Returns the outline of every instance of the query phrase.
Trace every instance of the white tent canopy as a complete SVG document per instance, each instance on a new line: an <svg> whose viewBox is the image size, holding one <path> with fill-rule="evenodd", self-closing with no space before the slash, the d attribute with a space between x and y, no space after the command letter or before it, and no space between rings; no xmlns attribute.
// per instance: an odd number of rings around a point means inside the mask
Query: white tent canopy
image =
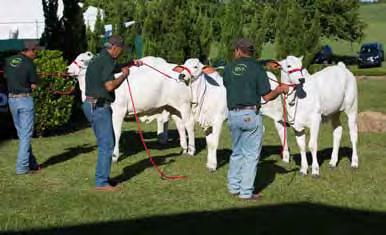
<svg viewBox="0 0 386 235"><path fill-rule="evenodd" d="M8 39L13 37L16 33L19 39L36 39L40 38L45 26L44 21L44 16L42 4L42 0L0 0L0 39ZM85 11L84 16L85 24L93 30L95 24L97 12L97 8L91 6ZM58 16L61 17L63 10L63 4L61 0L58 0ZM103 16L103 12L101 15Z"/></svg>

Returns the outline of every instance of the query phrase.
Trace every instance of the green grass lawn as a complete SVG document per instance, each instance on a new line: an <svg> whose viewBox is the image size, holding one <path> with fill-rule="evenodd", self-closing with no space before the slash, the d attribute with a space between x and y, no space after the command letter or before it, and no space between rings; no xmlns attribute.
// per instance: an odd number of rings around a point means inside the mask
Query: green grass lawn
<svg viewBox="0 0 386 235"><path fill-rule="evenodd" d="M319 142L321 169L321 178L315 179L309 176L303 177L298 174L299 156L292 131L289 141L294 157L289 165L282 163L278 154L280 149L278 138L271 121L265 118L266 129L263 152L258 171L256 186L264 195L260 202L245 202L226 194L226 176L230 151L230 138L228 129L225 123L218 152L219 170L212 174L205 169L206 154L205 143L202 132L197 129L196 138L198 153L195 157L180 157L176 131L171 132L170 147L161 150L155 141L155 125L144 125L145 137L153 155L162 170L171 175L185 175L188 179L172 181L161 180L148 161L132 122L125 122L121 149L124 153L122 160L112 167L112 177L121 181L121 191L112 193L98 192L93 191L97 150L95 140L90 127L66 135L33 139L33 149L39 161L45 165L44 171L36 175L15 176L14 171L18 140L7 140L0 142L0 234L241 234L245 232L249 234L382 234L386 228L386 171L385 144L386 134L360 134L359 147L360 169L351 170L348 156L351 150L346 124L341 146L339 166L335 171L328 168L328 161L332 144L331 129L329 125L324 125L320 134ZM386 111L385 87L386 81L359 81L360 110Z"/></svg>

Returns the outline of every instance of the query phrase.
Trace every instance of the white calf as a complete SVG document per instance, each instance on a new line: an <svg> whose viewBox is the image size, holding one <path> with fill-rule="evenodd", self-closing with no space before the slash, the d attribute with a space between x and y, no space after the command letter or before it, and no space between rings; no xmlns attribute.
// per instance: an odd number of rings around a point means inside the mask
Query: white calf
<svg viewBox="0 0 386 235"><path fill-rule="evenodd" d="M190 104L191 103L190 90L186 84L178 79L179 73L172 70L177 66L166 62L166 61L160 58L150 57L144 57L142 61L173 77L169 78L154 70L146 66L138 67L132 67L128 78L130 83L136 108L143 121L150 121L156 118L159 123L164 123L163 119L167 118L170 112L175 121L180 137L180 143L184 153L191 155L195 154L194 131L194 121L191 115ZM119 156L119 141L121 133L121 128L123 120L127 113L133 114L132 104L129 95L127 79L115 92L116 99L112 105L113 114L112 118L115 137L115 144L113 156L113 161L117 161ZM82 94L82 101L85 101L85 75L88 63L92 59L93 55L90 51L79 55L68 68L68 73L77 77ZM189 146L187 141L185 129L187 130L189 138ZM146 114L151 114L151 116L146 116Z"/></svg>
<svg viewBox="0 0 386 235"><path fill-rule="evenodd" d="M358 103L357 99L357 87L356 80L352 73L348 70L341 61L337 65L328 67L312 75L307 75L302 72L302 58L298 58L293 56L289 56L284 60L279 62L282 69L282 82L292 84L297 84L297 89L290 93L289 100L294 101L287 105L292 121L292 125L295 130L297 143L300 149L301 159L301 166L300 173L307 174L308 165L306 155L305 133L304 128L310 128L310 136L309 147L312 154L312 176L319 176L319 165L317 159L317 142L320 125L322 118L328 117L332 120L333 132L333 149L331 159L329 163L331 167L336 167L340 142L342 134L342 128L339 116L342 111L348 116L348 124L350 131L350 137L352 144L352 158L351 167L358 168L357 141L357 107Z"/></svg>

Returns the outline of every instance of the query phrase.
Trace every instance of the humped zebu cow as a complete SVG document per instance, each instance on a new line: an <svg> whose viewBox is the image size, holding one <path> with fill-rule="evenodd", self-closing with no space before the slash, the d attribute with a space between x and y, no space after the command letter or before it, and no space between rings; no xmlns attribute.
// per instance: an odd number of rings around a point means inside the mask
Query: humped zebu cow
<svg viewBox="0 0 386 235"><path fill-rule="evenodd" d="M340 119L340 113L345 112L348 118L348 123L350 138L352 145L352 151L351 168L358 168L357 140L358 136L357 129L358 96L356 80L352 73L346 67L344 63L340 62L336 65L328 67L316 73L309 75L302 67L302 57L288 56L287 58L279 62L281 69L281 78L283 83L292 84L297 86L288 95L289 102L287 106L290 125L295 129L296 140L300 150L301 160L301 174L307 175L308 165L306 154L306 145L305 128L310 128L310 133L309 148L312 155L312 176L319 176L319 166L317 158L317 151L318 147L317 143L319 130L321 121L327 118L331 119L333 130L333 149L329 165L335 169L338 159L338 154L342 132L342 127Z"/></svg>
<svg viewBox="0 0 386 235"><path fill-rule="evenodd" d="M191 82L192 92L193 95L192 110L195 120L205 130L208 147L208 153L207 168L214 171L217 167L217 157L216 152L221 132L221 127L223 122L227 116L227 111L226 90L223 84L223 80L219 73L212 69L205 66L197 59L190 59L185 62L184 66L190 70L192 75ZM286 137L284 130L286 123L283 122L283 108L281 99L277 98L269 102L261 101L262 104L261 111L263 115L273 119L275 126L280 138L283 149L282 152L283 161L288 163L290 158L287 141L285 141ZM161 124L168 120L167 114L163 117L158 126L158 133L167 136L167 128L167 124ZM271 72L267 72L272 90L276 88L279 84L275 75ZM187 72L186 77L191 76Z"/></svg>
<svg viewBox="0 0 386 235"><path fill-rule="evenodd" d="M172 70L178 65L168 63L161 58L151 57L146 57L141 59L145 64L154 66L155 70L145 66L137 67L131 67L128 78L131 88L134 101L138 114L143 115L141 119L148 121L157 118L162 119L166 111L171 114L176 123L176 126L180 135L180 144L184 153L191 155L195 154L194 123L191 115L190 104L191 100L190 95L190 89L185 82L179 79L179 73ZM117 161L119 156L119 141L121 133L121 128L123 120L127 113L133 114L132 103L130 99L127 80L125 80L118 89L115 90L115 101L111 104L113 112L113 125L115 137L115 144L113 156L113 161ZM92 59L93 55L90 51L79 55L68 68L68 73L77 77L82 94L82 101L85 101L85 73L87 68L88 62ZM189 146L186 137L185 129L188 133L189 139ZM170 77L166 77L160 73L162 71ZM152 116L144 116L148 114Z"/></svg>

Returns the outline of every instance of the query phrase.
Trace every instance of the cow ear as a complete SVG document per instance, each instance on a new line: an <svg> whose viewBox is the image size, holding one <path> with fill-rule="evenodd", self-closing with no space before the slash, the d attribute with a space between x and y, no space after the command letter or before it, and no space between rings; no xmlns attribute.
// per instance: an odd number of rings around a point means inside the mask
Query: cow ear
<svg viewBox="0 0 386 235"><path fill-rule="evenodd" d="M216 72L216 69L214 67L208 66L204 66L202 70L204 72L202 73L209 74Z"/></svg>
<svg viewBox="0 0 386 235"><path fill-rule="evenodd" d="M181 73L185 70L184 69L183 67L178 65L179 66L174 67L173 70L174 72Z"/></svg>

